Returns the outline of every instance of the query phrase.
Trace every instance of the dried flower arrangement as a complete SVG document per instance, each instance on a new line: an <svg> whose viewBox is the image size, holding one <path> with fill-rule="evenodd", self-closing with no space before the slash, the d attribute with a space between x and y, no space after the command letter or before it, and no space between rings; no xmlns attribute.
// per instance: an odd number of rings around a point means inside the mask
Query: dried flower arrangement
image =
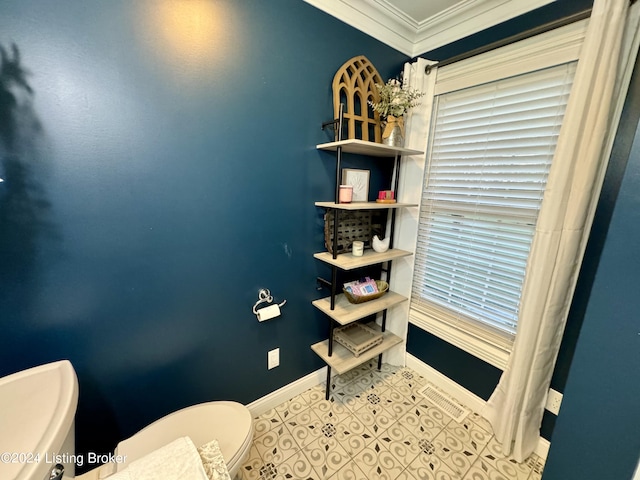
<svg viewBox="0 0 640 480"><path fill-rule="evenodd" d="M409 109L419 105L418 99L424 95L424 93L414 89L412 90L404 87L400 81L396 79L389 79L385 85L376 84L380 97L380 102L368 102L375 112L379 113L382 120L386 120L388 116L400 117L404 115Z"/></svg>

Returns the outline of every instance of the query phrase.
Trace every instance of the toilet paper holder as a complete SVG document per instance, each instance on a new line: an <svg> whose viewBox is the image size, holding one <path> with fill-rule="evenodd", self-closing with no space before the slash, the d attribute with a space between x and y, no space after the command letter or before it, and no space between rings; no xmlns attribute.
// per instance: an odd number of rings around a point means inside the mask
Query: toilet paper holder
<svg viewBox="0 0 640 480"><path fill-rule="evenodd" d="M258 318L259 322L275 316L279 315L279 308L286 304L286 300L284 300L280 303L275 305L271 305L267 307L263 307L262 310L257 308L260 304L265 303L273 304L273 297L269 289L260 289L258 293L259 299L254 305L252 311ZM264 314L260 311L265 309L269 309L269 312L264 312ZM270 307L278 307L272 309ZM268 318L261 318L266 316Z"/></svg>

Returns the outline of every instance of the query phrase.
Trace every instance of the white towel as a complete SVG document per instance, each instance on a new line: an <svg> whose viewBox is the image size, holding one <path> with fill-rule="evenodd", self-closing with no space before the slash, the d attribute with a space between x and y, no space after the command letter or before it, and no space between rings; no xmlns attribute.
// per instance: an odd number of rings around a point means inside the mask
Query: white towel
<svg viewBox="0 0 640 480"><path fill-rule="evenodd" d="M198 451L189 437L182 437L130 463L127 468L109 477L108 480L208 480Z"/></svg>

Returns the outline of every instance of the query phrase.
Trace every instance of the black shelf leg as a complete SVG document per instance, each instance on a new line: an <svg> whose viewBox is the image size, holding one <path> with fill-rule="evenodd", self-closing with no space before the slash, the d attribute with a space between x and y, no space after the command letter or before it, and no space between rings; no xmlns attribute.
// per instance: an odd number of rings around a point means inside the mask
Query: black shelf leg
<svg viewBox="0 0 640 480"><path fill-rule="evenodd" d="M336 266L332 266L331 288L331 292L330 309L334 311L335 307L336 295L338 294L337 279L337 272L338 268Z"/></svg>
<svg viewBox="0 0 640 480"><path fill-rule="evenodd" d="M325 400L329 400L331 384L331 368L328 364L327 367L327 374L326 383L325 396Z"/></svg>
<svg viewBox="0 0 640 480"><path fill-rule="evenodd" d="M334 339L334 334L335 324L334 320L330 318L329 320L330 322L329 334L328 343L328 356L331 357L332 355Z"/></svg>

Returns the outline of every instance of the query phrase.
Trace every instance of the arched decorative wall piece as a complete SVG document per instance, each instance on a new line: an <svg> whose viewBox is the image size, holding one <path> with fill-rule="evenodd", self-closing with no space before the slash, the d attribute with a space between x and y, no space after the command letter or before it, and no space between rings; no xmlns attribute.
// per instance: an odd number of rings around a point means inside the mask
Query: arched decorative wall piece
<svg viewBox="0 0 640 480"><path fill-rule="evenodd" d="M348 132L343 132L343 139L358 139L377 142L381 142L381 136L379 115L369 108L368 101L379 102L379 94L375 84L385 84L374 66L365 56L357 56L347 61L337 72L333 80L334 119L338 117L340 104L344 104L344 117Z"/></svg>

